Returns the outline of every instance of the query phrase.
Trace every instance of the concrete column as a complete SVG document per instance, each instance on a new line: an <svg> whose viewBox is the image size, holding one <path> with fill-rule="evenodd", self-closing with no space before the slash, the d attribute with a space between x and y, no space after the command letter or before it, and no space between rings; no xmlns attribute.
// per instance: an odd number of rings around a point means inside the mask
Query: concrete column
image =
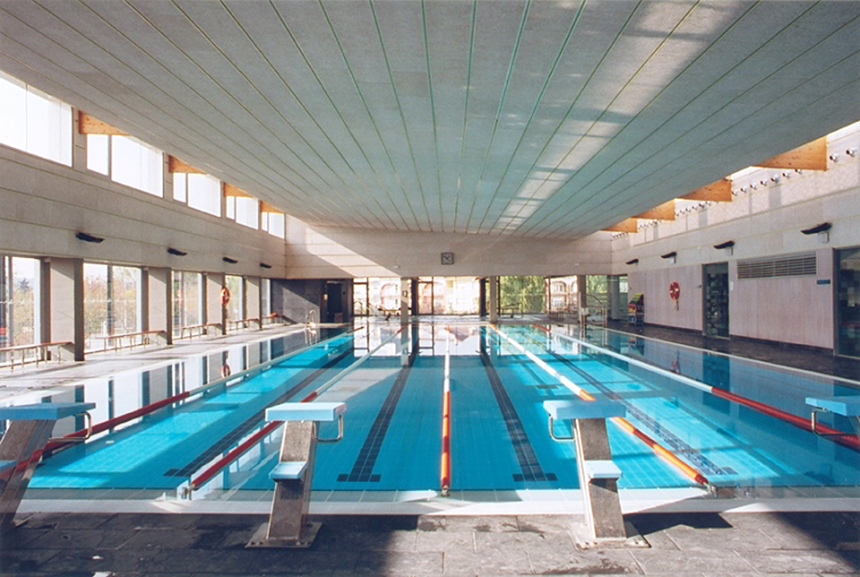
<svg viewBox="0 0 860 577"><path fill-rule="evenodd" d="M499 296L499 285L497 276L488 276L489 288L489 319L491 323L497 323L499 318L498 304Z"/></svg>
<svg viewBox="0 0 860 577"><path fill-rule="evenodd" d="M47 318L50 338L45 342L68 342L73 343L63 349L73 354L76 361L83 361L85 344L84 327L84 294L83 259L52 258L49 262L48 305Z"/></svg>
<svg viewBox="0 0 860 577"><path fill-rule="evenodd" d="M143 322L142 331L157 330L162 332L155 337L149 337L160 345L173 345L173 321L172 272L170 268L143 268L141 276L141 293L143 316Z"/></svg>
<svg viewBox="0 0 860 577"><path fill-rule="evenodd" d="M620 277L617 275L610 275L607 277L608 295L608 314L610 319L616 320L624 318L625 309L624 308L625 303L622 303L620 293Z"/></svg>
<svg viewBox="0 0 860 577"><path fill-rule="evenodd" d="M579 310L587 306L587 298L586 279L586 275L576 275L577 283L577 306Z"/></svg>
<svg viewBox="0 0 860 577"><path fill-rule="evenodd" d="M221 304L221 290L225 285L225 275L222 273L204 273L205 301L204 311L205 317L204 323L208 324L213 323L217 323L221 325L220 333L215 329L210 329L213 334L226 334L225 311L226 307Z"/></svg>
<svg viewBox="0 0 860 577"><path fill-rule="evenodd" d="M408 278L401 278L400 286L401 290L400 299L401 304L400 313L401 324L404 325L408 324L409 320L410 296L410 291L412 283L412 279Z"/></svg>
<svg viewBox="0 0 860 577"><path fill-rule="evenodd" d="M244 306L245 312L245 318L256 318L260 319L259 328L262 328L262 313L261 290L261 277L245 277L244 282L244 294L245 302Z"/></svg>

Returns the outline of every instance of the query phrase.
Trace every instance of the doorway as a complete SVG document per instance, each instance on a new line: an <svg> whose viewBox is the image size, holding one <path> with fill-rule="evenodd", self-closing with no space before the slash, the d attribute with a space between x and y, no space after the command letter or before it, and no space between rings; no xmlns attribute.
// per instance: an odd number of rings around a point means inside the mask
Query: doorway
<svg viewBox="0 0 860 577"><path fill-rule="evenodd" d="M860 357L860 246L848 249L838 250L836 254L837 262L837 284L836 288L837 298L836 315L837 331L837 354L855 357Z"/></svg>
<svg viewBox="0 0 860 577"><path fill-rule="evenodd" d="M729 338L729 289L728 262L705 264L703 272L703 297L704 301L703 311L704 315L703 332L705 336L724 338Z"/></svg>
<svg viewBox="0 0 860 577"><path fill-rule="evenodd" d="M344 308L343 303L344 299L343 292L343 283L339 282L333 282L329 281L325 287L325 313L321 322L330 322L339 323L344 321Z"/></svg>

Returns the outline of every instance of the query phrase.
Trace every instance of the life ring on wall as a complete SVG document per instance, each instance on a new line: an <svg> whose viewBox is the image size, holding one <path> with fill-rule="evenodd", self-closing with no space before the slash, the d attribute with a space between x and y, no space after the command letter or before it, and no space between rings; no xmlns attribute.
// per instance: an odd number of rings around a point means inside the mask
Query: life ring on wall
<svg viewBox="0 0 860 577"><path fill-rule="evenodd" d="M220 372L221 377L224 378L231 376L232 372L230 366L226 363L222 365Z"/></svg>
<svg viewBox="0 0 860 577"><path fill-rule="evenodd" d="M678 282L674 281L669 284L669 295L671 299L677 301L680 295L680 286Z"/></svg>
<svg viewBox="0 0 860 577"><path fill-rule="evenodd" d="M221 288L220 296L222 305L226 305L225 306L229 303L231 296L230 290L226 287Z"/></svg>

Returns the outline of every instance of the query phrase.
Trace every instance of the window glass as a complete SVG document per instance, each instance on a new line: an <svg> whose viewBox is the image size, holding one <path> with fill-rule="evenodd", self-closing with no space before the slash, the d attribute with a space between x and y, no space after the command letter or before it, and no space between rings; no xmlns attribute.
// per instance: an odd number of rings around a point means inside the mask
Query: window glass
<svg viewBox="0 0 860 577"><path fill-rule="evenodd" d="M109 175L109 160L110 136L98 134L87 134L87 168L92 171L105 175Z"/></svg>
<svg viewBox="0 0 860 577"><path fill-rule="evenodd" d="M183 327L188 327L201 324L203 316L202 283L200 273L180 271L173 271L172 291L174 307L173 331L175 336L181 336Z"/></svg>
<svg viewBox="0 0 860 577"><path fill-rule="evenodd" d="M0 73L0 144L7 145L50 160L71 166L72 140L72 123L71 108L68 104L43 93L8 75Z"/></svg>
<svg viewBox="0 0 860 577"><path fill-rule="evenodd" d="M270 212L262 212L262 229L268 233L283 239L285 236L285 215L280 213Z"/></svg>
<svg viewBox="0 0 860 577"><path fill-rule="evenodd" d="M230 292L230 300L226 307L227 311L227 319L235 321L244 319L244 300L242 276L228 275L225 278L225 285Z"/></svg>
<svg viewBox="0 0 860 577"><path fill-rule="evenodd" d="M132 137L113 135L111 139L111 177L114 181L157 196L162 196L163 182L163 159L161 151L147 145Z"/></svg>
<svg viewBox="0 0 860 577"><path fill-rule="evenodd" d="M221 185L220 180L211 176L204 174L187 174L187 190L188 206L216 216L221 216Z"/></svg>
<svg viewBox="0 0 860 577"><path fill-rule="evenodd" d="M0 348L11 346L33 344L41 341L39 330L39 312L38 307L39 299L39 261L36 259L0 256ZM5 353L0 353L0 364L9 361ZM36 354L35 349L32 354Z"/></svg>
<svg viewBox="0 0 860 577"><path fill-rule="evenodd" d="M245 197L235 197L235 218L236 222L245 226L256 229L258 228L259 216L259 203L255 198Z"/></svg>
<svg viewBox="0 0 860 577"><path fill-rule="evenodd" d="M100 264L84 263L84 304L85 350L103 350L118 345L126 346L132 344L130 336L120 343L116 343L109 336L140 332L140 270L136 268ZM136 341L140 342L141 337L137 336Z"/></svg>
<svg viewBox="0 0 860 577"><path fill-rule="evenodd" d="M184 203L187 202L187 173L173 173L173 198L176 200Z"/></svg>
<svg viewBox="0 0 860 577"><path fill-rule="evenodd" d="M0 124L0 143L22 150L26 150L26 130L27 122L26 105L27 97L26 84L18 80L0 73L0 108L3 120Z"/></svg>

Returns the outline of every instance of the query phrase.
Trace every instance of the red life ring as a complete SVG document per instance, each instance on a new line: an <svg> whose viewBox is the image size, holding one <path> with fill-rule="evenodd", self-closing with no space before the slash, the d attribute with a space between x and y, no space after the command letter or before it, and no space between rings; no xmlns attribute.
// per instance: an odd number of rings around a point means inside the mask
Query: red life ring
<svg viewBox="0 0 860 577"><path fill-rule="evenodd" d="M678 282L672 281L669 286L669 294L671 299L678 301L680 294L680 287Z"/></svg>
<svg viewBox="0 0 860 577"><path fill-rule="evenodd" d="M223 287L220 294L221 300L222 305L226 306L229 303L231 296L230 290L227 287Z"/></svg>
<svg viewBox="0 0 860 577"><path fill-rule="evenodd" d="M228 364L227 365L226 363L222 365L220 372L221 377L224 378L231 376L232 372L231 369Z"/></svg>

